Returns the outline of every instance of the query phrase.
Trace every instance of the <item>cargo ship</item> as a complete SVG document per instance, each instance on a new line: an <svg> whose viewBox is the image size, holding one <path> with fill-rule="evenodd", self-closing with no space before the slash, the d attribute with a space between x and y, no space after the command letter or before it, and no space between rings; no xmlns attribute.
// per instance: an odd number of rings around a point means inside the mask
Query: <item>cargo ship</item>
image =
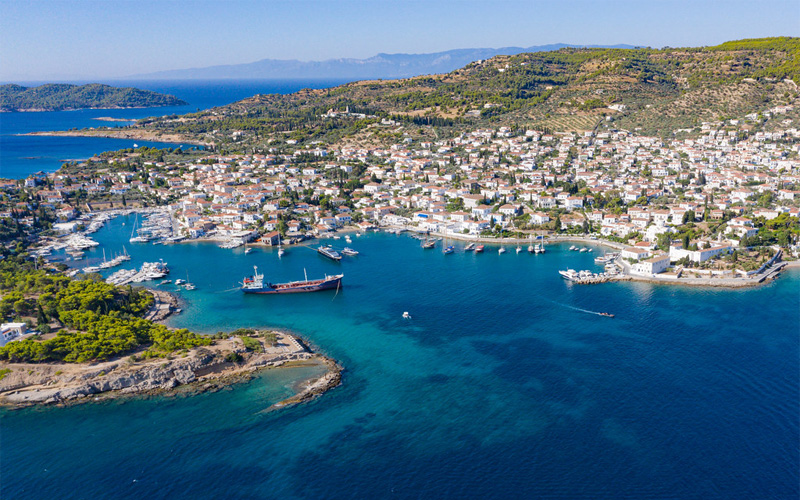
<svg viewBox="0 0 800 500"><path fill-rule="evenodd" d="M274 284L264 281L264 275L258 273L257 266L254 266L254 275L244 278L241 289L244 293L260 294L297 293L312 292L340 288L343 274L331 276L326 276L322 279L311 280L299 281Z"/></svg>

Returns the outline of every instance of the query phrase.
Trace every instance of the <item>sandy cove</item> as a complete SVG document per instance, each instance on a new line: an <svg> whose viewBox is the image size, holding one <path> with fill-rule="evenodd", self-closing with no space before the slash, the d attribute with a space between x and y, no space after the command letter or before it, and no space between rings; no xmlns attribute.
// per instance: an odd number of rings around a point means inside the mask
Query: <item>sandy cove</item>
<svg viewBox="0 0 800 500"><path fill-rule="evenodd" d="M164 133L157 131L129 127L118 129L97 129L65 131L52 131L32 132L18 135L31 136L47 136L78 137L96 137L139 140L143 141L164 142L205 146L212 146L213 143L205 141L199 141L179 134L171 133Z"/></svg>

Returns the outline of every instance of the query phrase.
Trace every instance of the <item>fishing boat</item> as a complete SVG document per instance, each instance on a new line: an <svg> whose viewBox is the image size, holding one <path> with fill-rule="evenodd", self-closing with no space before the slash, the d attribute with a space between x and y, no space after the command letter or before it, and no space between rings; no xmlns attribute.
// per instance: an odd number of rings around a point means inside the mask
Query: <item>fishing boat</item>
<svg viewBox="0 0 800 500"><path fill-rule="evenodd" d="M359 252L349 247L344 247L341 253L347 256L356 256L360 253Z"/></svg>
<svg viewBox="0 0 800 500"><path fill-rule="evenodd" d="M478 245L475 250L476 253L482 253L484 250L484 245Z"/></svg>
<svg viewBox="0 0 800 500"><path fill-rule="evenodd" d="M323 279L308 280L307 278L303 281L298 281L274 284L264 281L264 275L258 273L257 266L254 266L254 274L244 279L242 285L241 289L243 293L258 294L297 293L321 291L331 289L338 289L341 285L343 274L331 276L326 275Z"/></svg>
<svg viewBox="0 0 800 500"><path fill-rule="evenodd" d="M332 246L328 245L318 247L317 251L322 255L328 258L336 261L340 261L343 257L335 250L334 250Z"/></svg>

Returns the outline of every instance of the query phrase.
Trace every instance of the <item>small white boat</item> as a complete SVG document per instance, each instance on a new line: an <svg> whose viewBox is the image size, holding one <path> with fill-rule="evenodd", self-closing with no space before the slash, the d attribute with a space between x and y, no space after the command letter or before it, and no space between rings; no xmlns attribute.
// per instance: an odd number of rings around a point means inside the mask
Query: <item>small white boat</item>
<svg viewBox="0 0 800 500"><path fill-rule="evenodd" d="M520 253L522 251L522 247L521 246L517 246L516 249L516 253Z"/></svg>
<svg viewBox="0 0 800 500"><path fill-rule="evenodd" d="M347 247L345 247L342 251L341 253L348 256L355 256L359 254L359 252L351 248Z"/></svg>
<svg viewBox="0 0 800 500"><path fill-rule="evenodd" d="M244 254L248 254L252 252L253 249L250 247L249 247L245 249Z"/></svg>
<svg viewBox="0 0 800 500"><path fill-rule="evenodd" d="M193 284L191 283L187 283L184 285L184 289L187 290L195 290L196 288L197 287Z"/></svg>
<svg viewBox="0 0 800 500"><path fill-rule="evenodd" d="M186 284L186 280L180 279L176 279L175 281L175 285L179 286L184 284L185 282Z"/></svg>
<svg viewBox="0 0 800 500"><path fill-rule="evenodd" d="M578 251L582 253L584 252L587 252L588 249L585 247L582 248Z"/></svg>
<svg viewBox="0 0 800 500"><path fill-rule="evenodd" d="M403 313L402 317L405 319L411 319L411 315L407 311Z"/></svg>
<svg viewBox="0 0 800 500"><path fill-rule="evenodd" d="M505 247L500 247L498 250L498 254L502 254L506 252L506 251Z"/></svg>
<svg viewBox="0 0 800 500"><path fill-rule="evenodd" d="M278 256L279 258L283 256L285 254L285 250L283 248L279 248L278 251Z"/></svg>
<svg viewBox="0 0 800 500"><path fill-rule="evenodd" d="M576 249L578 248L574 245L570 246L569 250L572 251L578 250Z"/></svg>

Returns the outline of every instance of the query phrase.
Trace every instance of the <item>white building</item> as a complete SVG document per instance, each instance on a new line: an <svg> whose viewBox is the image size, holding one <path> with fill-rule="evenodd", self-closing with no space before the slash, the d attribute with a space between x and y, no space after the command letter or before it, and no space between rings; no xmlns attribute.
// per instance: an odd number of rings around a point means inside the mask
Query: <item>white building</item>
<svg viewBox="0 0 800 500"><path fill-rule="evenodd" d="M666 254L658 255L649 259L638 262L632 265L631 270L632 274L647 276L654 275L665 271L669 267L670 261L670 256Z"/></svg>

